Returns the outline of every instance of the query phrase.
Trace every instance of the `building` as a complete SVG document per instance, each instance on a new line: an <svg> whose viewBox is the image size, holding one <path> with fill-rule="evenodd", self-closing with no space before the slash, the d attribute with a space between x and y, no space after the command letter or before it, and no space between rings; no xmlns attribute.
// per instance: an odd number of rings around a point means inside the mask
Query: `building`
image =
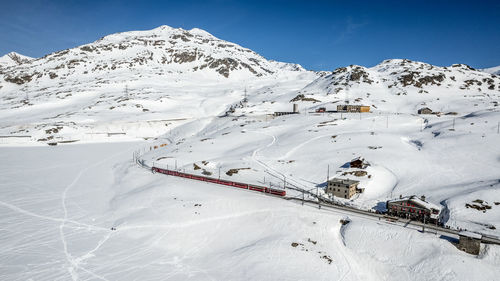
<svg viewBox="0 0 500 281"><path fill-rule="evenodd" d="M459 232L459 242L457 246L459 249L467 253L475 255L478 255L480 251L480 245L482 237L482 236L483 235L472 232L466 231L463 231Z"/></svg>
<svg viewBox="0 0 500 281"><path fill-rule="evenodd" d="M327 186L326 193L332 194L336 197L345 198L345 199L349 199L354 195L359 192L361 192L361 189L358 189L359 181L347 179L331 179L333 180L329 180Z"/></svg>
<svg viewBox="0 0 500 281"><path fill-rule="evenodd" d="M315 110L317 111L314 112L318 113L322 113L326 112L326 108L325 107L321 107Z"/></svg>
<svg viewBox="0 0 500 281"><path fill-rule="evenodd" d="M421 221L425 223L429 222L432 223L439 223L439 219L441 211L441 207L437 205L425 201L425 196L418 197L414 195L411 196L401 197L401 195L399 199L389 200L386 203L387 213L390 215L395 216Z"/></svg>
<svg viewBox="0 0 500 281"><path fill-rule="evenodd" d="M418 114L433 114L433 112L430 108L426 107L422 108L421 107L418 111Z"/></svg>
<svg viewBox="0 0 500 281"><path fill-rule="evenodd" d="M365 161L365 159L361 157L358 157L352 160L351 159L350 166L352 168L356 168L363 169L368 165Z"/></svg>
<svg viewBox="0 0 500 281"><path fill-rule="evenodd" d="M370 112L370 106L356 105L337 105L337 111L340 112Z"/></svg>
<svg viewBox="0 0 500 281"><path fill-rule="evenodd" d="M289 112L274 112L274 116L278 116L294 114L299 114L298 106L297 104L293 104L293 111Z"/></svg>

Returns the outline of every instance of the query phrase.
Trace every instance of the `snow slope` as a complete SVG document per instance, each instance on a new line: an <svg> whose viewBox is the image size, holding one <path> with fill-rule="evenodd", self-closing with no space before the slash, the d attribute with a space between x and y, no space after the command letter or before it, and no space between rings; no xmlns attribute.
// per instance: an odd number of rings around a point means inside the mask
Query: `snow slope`
<svg viewBox="0 0 500 281"><path fill-rule="evenodd" d="M486 69L481 69L481 71L492 74L499 75L500 75L500 66L495 66L497 67L485 68Z"/></svg>
<svg viewBox="0 0 500 281"><path fill-rule="evenodd" d="M0 209L3 214L0 218L1 224L10 227L1 229L0 280L290 280L424 280L494 280L499 273L500 257L499 247L485 245L479 258L458 251L446 238L412 229L354 216L350 217L351 223L341 228L339 221L345 215L328 212L251 192L153 174L136 166L131 160L131 152L144 144L126 142L119 144L85 144L50 147L36 147L0 148L4 160L0 164L0 174L9 176L1 183Z"/></svg>

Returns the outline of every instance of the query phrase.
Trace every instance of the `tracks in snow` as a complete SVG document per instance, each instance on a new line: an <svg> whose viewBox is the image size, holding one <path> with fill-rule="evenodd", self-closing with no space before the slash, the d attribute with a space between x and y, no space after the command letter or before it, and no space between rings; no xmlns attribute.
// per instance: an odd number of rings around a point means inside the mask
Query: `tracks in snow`
<svg viewBox="0 0 500 281"><path fill-rule="evenodd" d="M61 241L63 245L63 249L66 259L70 266L67 268L72 280L79 280L78 270L82 270L97 279L103 280L107 280L107 279L92 272L82 267L80 263L85 260L92 256L93 252L97 251L110 237L112 233L108 233L105 238L100 240L95 248L78 258L74 258L68 251L68 247L66 237L64 231L65 226L68 221L68 211L66 203L67 199L68 192L77 184L80 179L87 171L104 163L109 160L118 156L125 153L129 153L129 149L112 155L101 160L83 169L76 175L71 183L67 185L63 192L61 196L61 202L64 214L64 216L59 226L59 232Z"/></svg>

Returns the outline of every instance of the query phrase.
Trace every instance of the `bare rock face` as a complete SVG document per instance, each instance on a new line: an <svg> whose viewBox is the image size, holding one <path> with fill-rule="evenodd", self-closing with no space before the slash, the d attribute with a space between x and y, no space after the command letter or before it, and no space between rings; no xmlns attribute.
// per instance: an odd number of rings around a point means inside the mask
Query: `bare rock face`
<svg viewBox="0 0 500 281"><path fill-rule="evenodd" d="M351 74L350 75L349 80L351 81L362 82L370 84L374 81L370 79L369 80L369 75L362 67L358 66L352 66Z"/></svg>
<svg viewBox="0 0 500 281"><path fill-rule="evenodd" d="M440 73L432 75L428 75L421 77L420 78L420 73L415 71L409 72L411 73L401 75L398 79L401 83L402 86L405 87L412 85L418 88L422 88L423 85L440 85L440 82L443 82L446 77L443 73Z"/></svg>

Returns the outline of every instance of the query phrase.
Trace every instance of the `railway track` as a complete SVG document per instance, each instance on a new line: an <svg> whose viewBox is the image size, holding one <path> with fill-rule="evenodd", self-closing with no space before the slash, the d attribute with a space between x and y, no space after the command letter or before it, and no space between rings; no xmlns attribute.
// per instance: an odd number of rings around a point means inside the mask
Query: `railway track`
<svg viewBox="0 0 500 281"><path fill-rule="evenodd" d="M358 209L351 207L340 205L322 201L321 203L311 200L304 200L297 198L292 198L288 197L284 200L299 202L312 207L319 208L323 210L328 210L338 212L349 215L356 215L367 218L370 218L382 221L388 221L392 224L395 224L406 227L411 226L417 227L417 229L430 230L436 231L436 234L452 235L458 238L460 230L451 229L435 225L422 223L422 222L403 219L396 217L390 217L386 215ZM482 238L481 242L487 244L493 244L500 245L500 238L488 235L482 234Z"/></svg>
<svg viewBox="0 0 500 281"><path fill-rule="evenodd" d="M232 182L194 175L196 178L185 176L191 174L180 173L175 171L163 172L158 170L167 170L148 166L137 154L134 159L140 166L153 172L158 172L169 175L173 175L195 180L200 180L211 183L233 186L264 193L268 195L277 197L285 200L299 202L304 205L308 205L312 207L316 207L325 210L340 212L345 214L356 215L377 220L384 221L390 220L391 223L406 227L411 226L429 230L434 230L438 234L452 235L458 238L460 230L452 229L436 225L427 224L417 221L405 220L398 217L388 217L387 215L359 209L353 207L337 204L319 196L311 191L305 190L295 185L290 183L285 189L295 190L316 198L318 200L307 200L303 198L291 197L285 197L286 193L284 190L280 190L237 182ZM494 236L478 233L482 235L481 243L500 245L500 238Z"/></svg>

